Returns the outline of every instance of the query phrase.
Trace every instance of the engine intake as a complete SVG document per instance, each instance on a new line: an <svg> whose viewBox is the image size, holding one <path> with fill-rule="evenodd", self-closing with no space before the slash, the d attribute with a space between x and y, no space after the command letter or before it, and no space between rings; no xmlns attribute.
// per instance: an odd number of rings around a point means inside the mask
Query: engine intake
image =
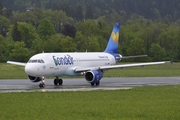
<svg viewBox="0 0 180 120"><path fill-rule="evenodd" d="M28 75L28 79L33 82L37 82L41 81L41 77L36 77Z"/></svg>
<svg viewBox="0 0 180 120"><path fill-rule="evenodd" d="M96 70L91 70L93 71L87 71L85 74L85 79L90 83L95 83L101 80L102 76L102 73L100 71Z"/></svg>

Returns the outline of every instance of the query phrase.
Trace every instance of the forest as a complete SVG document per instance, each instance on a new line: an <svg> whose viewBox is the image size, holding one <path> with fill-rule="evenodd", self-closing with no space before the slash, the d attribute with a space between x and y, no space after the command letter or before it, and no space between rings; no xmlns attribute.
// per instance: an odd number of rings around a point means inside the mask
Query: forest
<svg viewBox="0 0 180 120"><path fill-rule="evenodd" d="M179 61L180 59L180 4L178 0L134 0L61 0L0 0L0 62L4 62L9 59L17 61L26 62L32 55L43 52L95 52L104 51L105 48L108 41L115 22L121 22L119 46L119 53L125 56L140 55L147 54L149 57L138 59L133 59L128 61L155 61L170 60Z"/></svg>

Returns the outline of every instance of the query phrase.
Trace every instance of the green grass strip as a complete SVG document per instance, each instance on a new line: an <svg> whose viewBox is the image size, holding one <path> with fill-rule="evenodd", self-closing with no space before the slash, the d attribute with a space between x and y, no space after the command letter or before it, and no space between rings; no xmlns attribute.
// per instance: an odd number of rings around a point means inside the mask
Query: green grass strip
<svg viewBox="0 0 180 120"><path fill-rule="evenodd" d="M180 85L172 85L170 86L162 86L140 87L134 88L130 90L103 91L69 92L47 92L43 93L39 92L31 93L0 93L0 119L3 120L38 120L42 119L47 120L53 120L57 119L62 120L116 120L156 120L178 120L180 117Z"/></svg>

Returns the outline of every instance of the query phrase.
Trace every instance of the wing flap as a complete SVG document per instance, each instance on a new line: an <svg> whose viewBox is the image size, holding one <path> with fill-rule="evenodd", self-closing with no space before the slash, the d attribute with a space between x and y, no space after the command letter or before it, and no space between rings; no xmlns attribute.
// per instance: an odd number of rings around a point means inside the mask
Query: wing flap
<svg viewBox="0 0 180 120"><path fill-rule="evenodd" d="M26 63L18 62L11 61L7 61L7 63L16 65L25 66L26 66Z"/></svg>

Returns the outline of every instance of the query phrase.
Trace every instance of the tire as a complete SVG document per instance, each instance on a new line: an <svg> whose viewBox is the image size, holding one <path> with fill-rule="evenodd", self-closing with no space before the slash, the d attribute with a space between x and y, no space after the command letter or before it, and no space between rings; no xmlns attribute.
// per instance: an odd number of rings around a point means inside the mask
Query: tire
<svg viewBox="0 0 180 120"><path fill-rule="evenodd" d="M61 79L58 80L59 85L62 85L63 84L63 80Z"/></svg>
<svg viewBox="0 0 180 120"><path fill-rule="evenodd" d="M44 83L40 83L39 86L41 89L45 87L45 84Z"/></svg>
<svg viewBox="0 0 180 120"><path fill-rule="evenodd" d="M99 80L97 83L96 81L96 86L99 86L100 82Z"/></svg>
<svg viewBox="0 0 180 120"><path fill-rule="evenodd" d="M54 79L54 85L58 85L58 79Z"/></svg>
<svg viewBox="0 0 180 120"><path fill-rule="evenodd" d="M91 86L94 86L94 83L91 83Z"/></svg>

